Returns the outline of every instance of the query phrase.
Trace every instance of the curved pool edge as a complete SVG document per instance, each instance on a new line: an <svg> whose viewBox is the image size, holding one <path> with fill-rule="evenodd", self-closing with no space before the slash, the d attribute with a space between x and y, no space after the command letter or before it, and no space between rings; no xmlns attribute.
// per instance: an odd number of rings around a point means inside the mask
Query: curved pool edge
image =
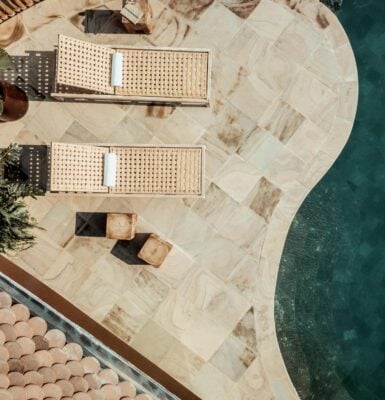
<svg viewBox="0 0 385 400"><path fill-rule="evenodd" d="M337 159L347 143L353 128L357 110L359 89L357 65L350 41L342 25L334 13L323 4L315 0L300 5L297 1L289 2L291 7L317 25L321 17L329 21L327 39L336 54L340 70L344 75L342 81L338 85L339 104L331 132L333 137L326 140L317 153L313 162L305 172L301 179L303 190L298 190L299 186L293 185L292 190L287 191L273 212L261 253L259 277L264 288L264 299L258 299L255 304L255 322L257 341L260 345L260 357L266 378L277 400L299 400L299 396L286 368L280 347L276 331L275 318L275 293L282 254L290 227L299 209L306 198L332 166ZM288 4L285 0L274 0L278 3Z"/></svg>

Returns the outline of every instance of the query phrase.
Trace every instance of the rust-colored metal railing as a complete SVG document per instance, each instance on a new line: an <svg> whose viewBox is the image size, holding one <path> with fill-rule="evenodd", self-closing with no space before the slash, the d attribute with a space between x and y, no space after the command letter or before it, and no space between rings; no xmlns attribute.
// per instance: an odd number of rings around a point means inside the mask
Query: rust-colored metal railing
<svg viewBox="0 0 385 400"><path fill-rule="evenodd" d="M0 23L4 22L5 21L23 11L37 3L44 0L0 0Z"/></svg>

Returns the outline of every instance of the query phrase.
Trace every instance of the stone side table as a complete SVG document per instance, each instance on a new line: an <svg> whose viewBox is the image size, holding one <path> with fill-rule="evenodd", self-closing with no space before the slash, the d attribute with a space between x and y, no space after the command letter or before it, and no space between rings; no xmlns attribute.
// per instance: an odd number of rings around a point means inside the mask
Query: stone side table
<svg viewBox="0 0 385 400"><path fill-rule="evenodd" d="M157 268L159 268L162 264L171 250L173 246L169 243L163 240L156 234L151 234L143 246L138 255L138 259L139 258L151 265Z"/></svg>
<svg viewBox="0 0 385 400"><path fill-rule="evenodd" d="M122 4L122 8L127 4L132 4L143 12L143 16L138 22L137 24L134 24L124 17L122 17L122 21L123 25L128 33L138 33L151 34L153 30L153 24L152 20L153 14L152 8L149 0L123 0Z"/></svg>
<svg viewBox="0 0 385 400"><path fill-rule="evenodd" d="M135 230L137 219L137 214L112 213L108 213L107 216L106 233L106 237L110 239L123 240L132 240L135 236Z"/></svg>

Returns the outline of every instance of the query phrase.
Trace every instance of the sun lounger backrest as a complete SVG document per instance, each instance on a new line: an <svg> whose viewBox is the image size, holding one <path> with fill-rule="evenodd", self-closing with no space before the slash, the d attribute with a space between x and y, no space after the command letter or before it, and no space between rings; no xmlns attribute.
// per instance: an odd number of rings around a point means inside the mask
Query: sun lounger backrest
<svg viewBox="0 0 385 400"><path fill-rule="evenodd" d="M105 46L98 45L61 35L59 35L59 39L57 55L57 62L56 81L58 84L86 89L97 92L113 94L115 89L111 86L111 60L114 50Z"/></svg>
<svg viewBox="0 0 385 400"><path fill-rule="evenodd" d="M56 143L52 143L51 150L50 191L55 192L85 192L108 193L108 187L103 185L104 165L104 153L109 151L109 147L104 147L76 144Z"/></svg>

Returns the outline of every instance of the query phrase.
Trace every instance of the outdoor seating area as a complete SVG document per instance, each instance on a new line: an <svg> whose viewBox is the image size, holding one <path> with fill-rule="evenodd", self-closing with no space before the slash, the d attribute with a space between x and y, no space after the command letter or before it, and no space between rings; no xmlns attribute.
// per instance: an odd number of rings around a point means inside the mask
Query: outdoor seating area
<svg viewBox="0 0 385 400"><path fill-rule="evenodd" d="M86 389L86 375L73 361L89 367L87 360L67 360L74 369L76 381L80 389L71 394L71 386L61 382L61 392L47 381L37 388L12 389L20 398L9 398L0 378L0 397L11 400L61 400L149 400L195 400L300 399L287 370L277 338L275 319L275 290L287 234L302 203L338 157L350 135L358 97L357 72L351 46L335 14L316 0L287 1L277 0L45 0L23 10L19 2L12 1L22 12L0 23L0 85L0 119L8 121L0 125L0 253L35 281L28 287L28 277L16 281L34 295L36 280L68 301L69 305L111 334L108 345L118 357L132 362L133 375L118 377L108 371L110 381ZM50 374L50 356L39 355L44 363L35 371ZM0 323L0 345L12 351L18 346L2 344L1 333L4 324L15 326L3 319ZM108 365L109 356L105 352L99 371L89 372L98 376ZM14 317L0 306L0 319ZM62 353L47 346L35 352ZM143 370L148 377L146 387L141 387ZM133 379L135 394L124 382ZM89 322L81 328L91 333Z"/></svg>
<svg viewBox="0 0 385 400"><path fill-rule="evenodd" d="M150 103L154 102L169 103L184 105L208 105L210 93L210 76L211 66L209 50L203 50L176 48L151 48L122 46L116 47L109 47L86 42L59 34L55 82L52 97L61 100L67 99L84 100L95 100ZM74 91L74 87L81 91Z"/></svg>

